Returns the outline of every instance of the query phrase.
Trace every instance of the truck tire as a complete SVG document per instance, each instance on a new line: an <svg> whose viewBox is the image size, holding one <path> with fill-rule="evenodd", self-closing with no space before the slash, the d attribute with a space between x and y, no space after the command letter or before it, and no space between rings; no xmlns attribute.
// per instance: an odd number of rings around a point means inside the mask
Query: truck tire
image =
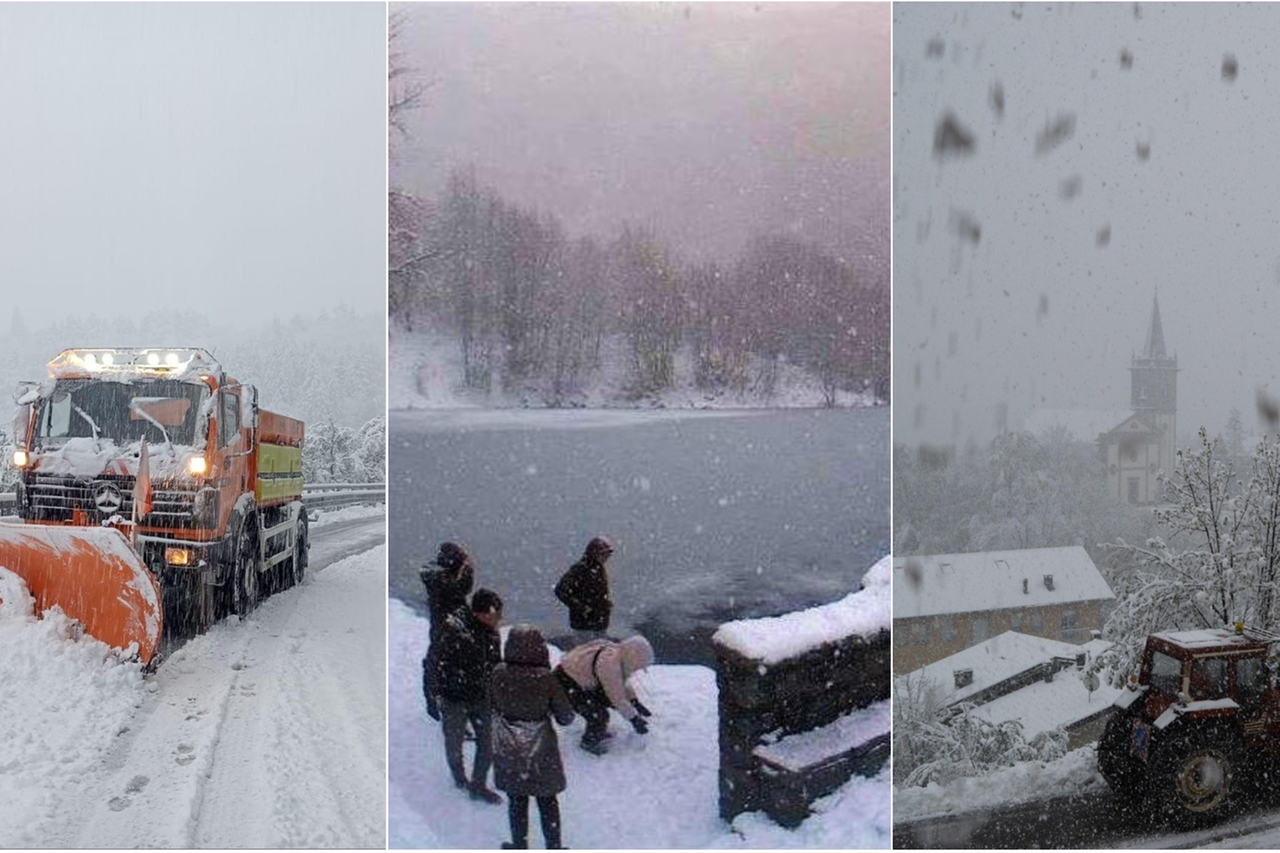
<svg viewBox="0 0 1280 853"><path fill-rule="evenodd" d="M1114 712L1108 720L1098 744L1098 769L1113 792L1120 797L1131 799L1141 795L1145 789L1146 775L1139 761L1131 756L1130 751L1134 717L1122 712Z"/></svg>
<svg viewBox="0 0 1280 853"><path fill-rule="evenodd" d="M288 569L286 584L288 588L300 584L303 580L308 563L309 539L307 516L305 510L299 512L295 535L293 556L285 563Z"/></svg>
<svg viewBox="0 0 1280 853"><path fill-rule="evenodd" d="M260 592L259 554L256 516L249 516L242 521L237 534L234 556L233 582L234 586L234 609L237 616L244 618L259 604Z"/></svg>
<svg viewBox="0 0 1280 853"><path fill-rule="evenodd" d="M1243 752L1233 734L1218 729L1203 729L1178 735L1160 747L1154 757L1153 784L1162 806L1170 812L1176 826L1191 827L1217 820L1227 811L1232 801L1232 793L1238 782L1236 775Z"/></svg>

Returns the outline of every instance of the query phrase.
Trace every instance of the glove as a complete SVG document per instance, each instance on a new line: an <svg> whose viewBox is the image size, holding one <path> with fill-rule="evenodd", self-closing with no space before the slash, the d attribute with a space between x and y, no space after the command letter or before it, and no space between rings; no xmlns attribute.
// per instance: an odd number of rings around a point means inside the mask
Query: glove
<svg viewBox="0 0 1280 853"><path fill-rule="evenodd" d="M441 715L435 695L428 692L426 695L426 709L428 714L434 721L441 721Z"/></svg>
<svg viewBox="0 0 1280 853"><path fill-rule="evenodd" d="M630 720L631 724L637 733L643 735L647 733L649 726L645 719L641 716L638 715Z"/></svg>
<svg viewBox="0 0 1280 853"><path fill-rule="evenodd" d="M647 718L652 716L652 712L641 702L637 699L632 699L631 702L634 708L640 716Z"/></svg>

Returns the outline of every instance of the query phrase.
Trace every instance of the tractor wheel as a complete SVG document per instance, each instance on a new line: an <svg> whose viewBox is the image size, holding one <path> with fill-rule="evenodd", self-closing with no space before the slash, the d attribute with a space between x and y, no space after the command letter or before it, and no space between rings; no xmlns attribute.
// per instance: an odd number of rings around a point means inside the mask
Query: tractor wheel
<svg viewBox="0 0 1280 853"><path fill-rule="evenodd" d="M1239 781L1236 777L1243 752L1233 735L1219 730L1189 732L1162 745L1155 756L1154 785L1163 805L1172 812L1175 824L1188 827L1216 820L1229 809L1233 791Z"/></svg>
<svg viewBox="0 0 1280 853"><path fill-rule="evenodd" d="M237 537L235 549L234 577L234 591L235 595L234 608L236 614L243 619L256 607L259 601L259 566L260 558L257 541L256 519L253 515L242 521Z"/></svg>
<svg viewBox="0 0 1280 853"><path fill-rule="evenodd" d="M1122 797L1129 798L1142 793L1145 787L1146 775L1142 766L1130 754L1133 731L1134 717L1121 712L1114 712L1108 720L1098 744L1097 759L1099 770L1113 792Z"/></svg>

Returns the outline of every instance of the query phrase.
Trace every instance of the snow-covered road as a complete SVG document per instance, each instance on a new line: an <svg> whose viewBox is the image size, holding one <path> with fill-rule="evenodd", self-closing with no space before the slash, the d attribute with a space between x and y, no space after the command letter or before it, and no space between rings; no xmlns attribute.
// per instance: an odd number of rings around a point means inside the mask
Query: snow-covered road
<svg viewBox="0 0 1280 853"><path fill-rule="evenodd" d="M265 601L244 623L229 618L175 651L151 677L107 657L101 643L66 638L67 625L55 618L32 622L7 619L0 630L0 772L0 847L383 847L385 835L385 519L382 515L318 525L313 529L311 569L304 584Z"/></svg>

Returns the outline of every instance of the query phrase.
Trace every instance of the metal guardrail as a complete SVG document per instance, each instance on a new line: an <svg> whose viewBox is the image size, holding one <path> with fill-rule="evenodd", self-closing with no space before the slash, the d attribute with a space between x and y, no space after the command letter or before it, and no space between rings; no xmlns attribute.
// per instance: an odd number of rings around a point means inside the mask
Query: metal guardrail
<svg viewBox="0 0 1280 853"><path fill-rule="evenodd" d="M352 505L367 503L386 503L386 484L365 483L360 484L312 484L303 488L303 504L310 509L334 509Z"/></svg>
<svg viewBox="0 0 1280 853"><path fill-rule="evenodd" d="M321 509L334 509L361 503L386 503L386 485L378 483L317 483L304 486L303 493L303 502L308 508ZM0 496L0 515L6 515L16 504L16 495L11 492L2 492Z"/></svg>

